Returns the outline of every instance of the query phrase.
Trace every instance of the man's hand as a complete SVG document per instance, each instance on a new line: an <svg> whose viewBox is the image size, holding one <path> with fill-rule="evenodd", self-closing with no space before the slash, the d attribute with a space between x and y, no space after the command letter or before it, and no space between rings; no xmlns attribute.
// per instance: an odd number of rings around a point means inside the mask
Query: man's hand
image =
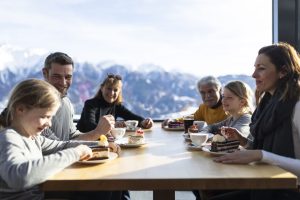
<svg viewBox="0 0 300 200"><path fill-rule="evenodd" d="M115 120L113 116L111 115L106 115L102 117L101 117L99 121L95 130L96 131L100 134L104 134L105 135L109 133L114 126L115 122Z"/></svg>

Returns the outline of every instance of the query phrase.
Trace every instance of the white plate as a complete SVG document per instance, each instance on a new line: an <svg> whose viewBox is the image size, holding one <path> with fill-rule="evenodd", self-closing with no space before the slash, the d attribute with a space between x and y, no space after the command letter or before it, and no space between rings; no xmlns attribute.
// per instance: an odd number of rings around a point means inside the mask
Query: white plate
<svg viewBox="0 0 300 200"><path fill-rule="evenodd" d="M207 152L211 154L212 155L220 156L223 155L230 153L233 153L231 152L224 151L216 152L212 152L211 149L211 145L209 144L210 145L206 145L202 146L202 150L205 152Z"/></svg>
<svg viewBox="0 0 300 200"><path fill-rule="evenodd" d="M147 143L137 144L130 144L126 142L120 142L120 144L117 140L116 142L120 147L127 148L135 148L140 147L146 144Z"/></svg>
<svg viewBox="0 0 300 200"><path fill-rule="evenodd" d="M151 128L147 129L139 128L141 127L136 127L136 128L132 130L133 129L126 129L126 132L134 132L139 129L140 129L145 132L151 131L152 129Z"/></svg>
<svg viewBox="0 0 300 200"><path fill-rule="evenodd" d="M187 144L187 148L191 150L202 150L202 147L205 146L207 146L211 144L209 143L205 143L200 146L192 143L188 143L190 144Z"/></svg>
<svg viewBox="0 0 300 200"><path fill-rule="evenodd" d="M171 128L167 126L164 126L163 129L169 131L184 131L184 127Z"/></svg>
<svg viewBox="0 0 300 200"><path fill-rule="evenodd" d="M199 146L192 143L191 143L187 145L187 148L190 150L202 150L202 146Z"/></svg>
<svg viewBox="0 0 300 200"><path fill-rule="evenodd" d="M109 152L109 157L108 159L94 160L78 161L78 163L85 164L98 164L107 162L113 160L118 157L118 154L113 152Z"/></svg>

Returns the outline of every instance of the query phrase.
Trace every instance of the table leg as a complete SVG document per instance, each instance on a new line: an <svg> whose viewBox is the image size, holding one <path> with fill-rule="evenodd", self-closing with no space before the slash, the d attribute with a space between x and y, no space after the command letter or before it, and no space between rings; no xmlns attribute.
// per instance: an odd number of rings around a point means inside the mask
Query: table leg
<svg viewBox="0 0 300 200"><path fill-rule="evenodd" d="M154 190L153 193L153 200L175 200L175 191L173 190Z"/></svg>

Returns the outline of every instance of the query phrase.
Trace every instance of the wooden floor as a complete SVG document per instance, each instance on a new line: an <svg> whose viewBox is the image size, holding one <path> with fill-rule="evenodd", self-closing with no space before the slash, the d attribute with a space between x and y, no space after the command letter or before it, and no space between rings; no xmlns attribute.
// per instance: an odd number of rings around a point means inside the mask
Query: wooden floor
<svg viewBox="0 0 300 200"><path fill-rule="evenodd" d="M132 200L151 200L153 199L153 195L152 191L130 191L131 199ZM195 197L191 191L176 191L175 195L175 199L178 200L195 200Z"/></svg>

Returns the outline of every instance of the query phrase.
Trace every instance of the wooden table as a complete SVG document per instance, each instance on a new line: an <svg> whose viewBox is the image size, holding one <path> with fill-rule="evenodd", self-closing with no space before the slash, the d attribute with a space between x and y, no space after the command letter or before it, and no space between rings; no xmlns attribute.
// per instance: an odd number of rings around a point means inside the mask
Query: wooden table
<svg viewBox="0 0 300 200"><path fill-rule="evenodd" d="M42 185L43 191L86 191L109 190L154 190L154 199L175 199L175 190L210 189L274 189L281 188L288 189L297 187L297 176L275 166L264 164L238 165L227 165L213 162L213 156L206 152L200 151L191 151L187 150L187 143L185 142L181 131L166 131L160 128L160 123L155 123L153 129L145 134L147 144L139 148L133 148L123 149L119 158L103 164L90 165L78 164L72 165L61 172L50 178Z"/></svg>

